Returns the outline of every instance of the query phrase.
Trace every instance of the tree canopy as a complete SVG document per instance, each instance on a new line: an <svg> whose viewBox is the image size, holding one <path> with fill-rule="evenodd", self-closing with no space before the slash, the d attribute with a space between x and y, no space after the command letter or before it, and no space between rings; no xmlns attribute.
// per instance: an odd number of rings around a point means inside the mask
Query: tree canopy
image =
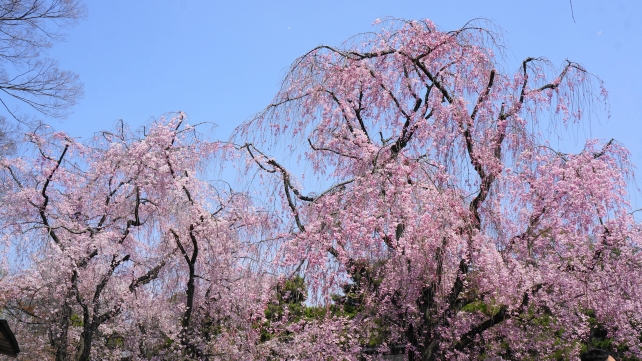
<svg viewBox="0 0 642 361"><path fill-rule="evenodd" d="M557 72L544 58L525 58L514 73L504 71L501 38L485 21L474 21L457 31L440 31L432 22L389 19L378 24L378 31L353 38L341 47L319 46L295 61L272 105L241 128L238 136L255 135L245 149L261 170L274 173L296 228L284 249L287 261L304 272L317 293L329 295L347 277L354 277L365 261L377 282L363 289L361 328L385 326L388 335L383 346L398 343L407 345L410 360L431 360L500 355L510 360L575 355L591 331L590 317L608 330L608 334L632 354L640 354L640 233L628 203L627 180L631 173L627 150L614 141L587 140L583 151L570 155L554 150L539 130L541 126L568 127L585 121L591 110L606 100L600 81L575 62L566 61ZM254 150L284 140L293 148L301 146L314 174L335 184L324 191L304 196L291 173L273 159Z"/></svg>
<svg viewBox="0 0 642 361"><path fill-rule="evenodd" d="M567 60L558 70L543 58L527 58L507 72L500 35L488 21L474 21L455 31L442 31L429 20L413 21L387 19L375 21L376 31L359 35L338 47L318 46L294 62L272 104L240 127L231 142L204 140L180 113L135 133L123 126L84 145L58 132L39 131L29 134L30 154L2 159L0 223L5 246L0 301L17 334L25 357L61 360L120 359L277 360L361 360L403 349L408 360L484 359L499 356L509 360L572 359L595 341L624 357L642 355L640 227L632 215L627 188L632 172L628 151L615 140L589 139L577 154L555 150L540 128L565 129L587 121L587 115L607 102L601 82L580 65ZM208 181L207 166L226 168L235 163L254 187L241 192L229 183ZM308 168L304 178L272 152L276 144L284 145ZM328 187L310 191L302 185L312 177Z"/></svg>

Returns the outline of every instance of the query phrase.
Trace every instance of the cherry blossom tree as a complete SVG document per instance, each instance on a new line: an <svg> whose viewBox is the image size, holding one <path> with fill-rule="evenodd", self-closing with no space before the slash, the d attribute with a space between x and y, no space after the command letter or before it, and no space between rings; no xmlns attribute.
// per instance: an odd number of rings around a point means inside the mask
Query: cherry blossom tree
<svg viewBox="0 0 642 361"><path fill-rule="evenodd" d="M63 117L82 95L83 91L77 75L71 72L59 69L56 61L45 56L47 49L57 42L64 40L68 28L76 24L87 13L84 4L76 0L1 0L0 8L0 103L6 112L4 114L24 123L29 119L21 112L17 112L16 105L25 104L42 114L53 117Z"/></svg>
<svg viewBox="0 0 642 361"><path fill-rule="evenodd" d="M203 165L226 152L227 144L202 141L179 115L169 120L161 119L141 134L131 132L124 125L115 132L102 132L91 145L81 144L62 133L41 131L29 135L33 156L24 150L23 157L2 159L3 192L0 222L4 241L0 300L4 315L9 317L21 346L23 359L66 360L179 359L225 360L254 358L260 330L255 325L262 318L269 287L262 269L255 261L265 249L265 242L258 242L271 228L268 214L256 208L246 194L233 192L226 184L212 184L201 180Z"/></svg>
<svg viewBox="0 0 642 361"><path fill-rule="evenodd" d="M543 58L525 58L512 73L504 60L501 36L489 22L473 21L456 31L442 31L429 20L409 21L392 19L375 21L377 31L352 38L341 47L318 46L294 62L272 104L237 130L236 139L250 139L244 146L248 159L248 169L273 182L281 196L283 211L291 217L292 233L280 252L281 263L290 273L303 275L322 306L348 299L359 310L344 330L361 330L361 345L377 334L380 353L397 344L405 345L408 360L478 359L495 356L516 360L543 359L573 359L598 323L622 352L641 356L642 296L640 228L632 216L626 186L632 174L628 151L615 141L588 139L580 152L566 153L554 149L542 129L557 129L560 137L566 128L580 125L607 101L600 81L576 62L566 61L558 70ZM301 168L330 187L306 193L303 179L267 153L273 145L287 144L286 151L301 155Z"/></svg>
<svg viewBox="0 0 642 361"><path fill-rule="evenodd" d="M82 2L75 0L0 0L0 104L3 110L0 114L0 157L4 156L12 151L16 142L15 136L16 128L34 127L41 122L36 118L41 115L57 118L64 118L69 114L70 110L83 95L83 88L76 73L59 69L57 60L47 57L47 50L57 43L66 39L66 31L86 15L86 8ZM23 104L36 111L37 115L24 111Z"/></svg>
<svg viewBox="0 0 642 361"><path fill-rule="evenodd" d="M239 128L234 143L205 141L181 114L134 133L122 124L115 132L101 132L89 145L43 128L29 134L18 155L0 158L0 248L0 308L11 320L25 359L64 360L320 360L360 360L403 347L409 360L482 359L497 356L512 360L573 359L597 331L609 338L615 351L639 357L642 332L640 230L628 202L627 183L632 176L627 150L614 140L587 140L583 149L575 153L556 151L542 129L564 130L582 123L607 100L599 80L577 63L566 61L559 70L542 58L526 58L514 73L505 70L501 37L488 22L474 21L455 31L441 31L430 21L389 20L376 22L377 30L351 39L341 47L319 46L295 61L272 105ZM252 184L239 193L226 182L208 182L206 165L222 167L241 156ZM297 175L286 162L268 155L276 144L284 145L310 171ZM328 186L311 192L303 187L311 177Z"/></svg>

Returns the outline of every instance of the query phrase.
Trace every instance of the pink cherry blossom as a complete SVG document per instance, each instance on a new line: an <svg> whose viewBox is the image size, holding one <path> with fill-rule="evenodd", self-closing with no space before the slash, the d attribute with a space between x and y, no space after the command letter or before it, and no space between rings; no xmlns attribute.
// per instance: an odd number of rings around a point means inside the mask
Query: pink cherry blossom
<svg viewBox="0 0 642 361"><path fill-rule="evenodd" d="M456 31L441 31L430 21L386 20L386 28L350 40L341 47L318 46L294 62L271 106L238 129L237 138L252 137L244 149L259 171L270 173L283 201L284 213L290 216L294 232L281 249L283 265L305 276L320 304L330 304L330 296L341 292L341 286L366 272L372 280L361 288L361 314L351 319L353 329L385 333L384 345L405 344L409 360L478 359L480 354L516 359L548 357L556 351L567 359L576 358L592 327L589 315L602 325L617 345L626 345L629 355L641 355L642 288L640 262L640 229L630 212L626 185L632 174L628 151L615 141L589 139L581 152L569 155L554 149L540 133L540 127L572 128L588 111L578 99L598 101L607 94L592 87L596 79L577 63L566 61L559 70L542 58L525 58L514 74L504 71L515 66L503 64L501 34L492 31L492 24L475 21ZM306 194L292 171L261 152L282 141L304 154L306 178L311 178L310 169L327 188ZM273 137L274 124L282 124L279 135Z"/></svg>

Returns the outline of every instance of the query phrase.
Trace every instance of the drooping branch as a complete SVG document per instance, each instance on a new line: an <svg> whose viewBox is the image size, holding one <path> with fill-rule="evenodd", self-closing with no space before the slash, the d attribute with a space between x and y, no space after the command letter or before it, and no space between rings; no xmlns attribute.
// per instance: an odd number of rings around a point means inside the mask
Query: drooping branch
<svg viewBox="0 0 642 361"><path fill-rule="evenodd" d="M47 193L48 188L52 180L54 175L59 168L62 162L64 157L68 150L70 144L66 144L63 150L54 167L49 174L46 179L44 183L41 191L41 195L43 199L43 203L39 207L39 214L43 224L47 229L49 235L54 242L62 249L64 249L64 246L51 225L45 212L49 201L49 197Z"/></svg>
<svg viewBox="0 0 642 361"><path fill-rule="evenodd" d="M122 244L126 239L130 233L130 230L132 226L138 227L142 225L139 214L139 210L141 202L140 193L140 189L137 185L135 188L135 194L134 215L134 219L127 220L125 228L121 237L119 241Z"/></svg>
<svg viewBox="0 0 642 361"><path fill-rule="evenodd" d="M495 70L493 69L490 73L489 80L488 84L484 90L479 96L472 113L471 114L470 118L474 121L476 117L480 105L487 99L489 95L494 82L495 74Z"/></svg>
<svg viewBox="0 0 642 361"><path fill-rule="evenodd" d="M291 184L288 172L282 166L272 159L270 159L266 162L274 168L270 169L266 168L257 158L252 151L253 145L249 143L240 148L246 148L250 156L257 164L260 168L270 173L280 172L284 186L284 190L288 204L293 215L298 228L301 232L305 232L305 227L302 223L300 217L299 212L291 196L291 190L300 200L313 201L313 198L302 196L298 190ZM257 149L253 148L260 153L262 157L266 158L264 154Z"/></svg>
<svg viewBox="0 0 642 361"><path fill-rule="evenodd" d="M333 153L342 157L349 158L357 160L361 158L351 155L342 153L337 151L333 149L322 147L317 147L311 142L310 138L308 138L308 142L311 148L312 149L316 151L327 151Z"/></svg>
<svg viewBox="0 0 642 361"><path fill-rule="evenodd" d="M593 153L593 158L596 159L601 157L607 152L609 147L613 144L615 140L612 138L604 145L600 151L594 154Z"/></svg>
<svg viewBox="0 0 642 361"><path fill-rule="evenodd" d="M99 308L100 297L103 290L109 281L115 270L122 264L130 259L130 255L128 254L122 257L123 258L118 259L117 255L113 255L108 271L102 276L100 282L96 285L93 299L92 304L94 305L95 311Z"/></svg>
<svg viewBox="0 0 642 361"><path fill-rule="evenodd" d="M415 59L410 58L413 62L432 83L442 94L444 98L448 101L448 103L452 104L454 100L448 91L439 80L435 77L433 75L427 68L424 63L419 60L421 59L413 58Z"/></svg>
<svg viewBox="0 0 642 361"><path fill-rule="evenodd" d="M511 316L506 306L503 306L487 320L477 325L461 337L459 343L456 344L455 348L460 351L464 350L474 341L475 337L490 328L510 318Z"/></svg>
<svg viewBox="0 0 642 361"><path fill-rule="evenodd" d="M186 305L186 309L182 318L181 325L185 331L189 326L192 312L195 290L195 269L196 257L198 254L198 248L194 247L191 257L188 254L181 241L178 233L175 230L171 229L170 230L180 251L188 266L189 272L188 281L186 287L186 294L187 298ZM192 232L194 228L190 228L190 237L194 245L198 244L194 242L194 238Z"/></svg>
<svg viewBox="0 0 642 361"><path fill-rule="evenodd" d="M522 63L523 80L520 92L520 96L518 102L513 104L509 109L508 113L500 112L499 120L504 120L518 113L521 109L524 103L526 95L529 93L528 88L529 75L528 74L528 65L532 62L540 59L528 57ZM573 68L583 72L587 71L577 64L567 60L567 63L558 77L552 82L544 85L536 89L531 90L531 92L540 92L549 89L557 89L566 76L569 70Z"/></svg>
<svg viewBox="0 0 642 361"><path fill-rule="evenodd" d="M397 49L389 49L376 52L367 52L347 51L343 51L334 47L326 45L320 45L311 50L307 53L302 56L296 61L292 69L296 69L297 65L310 56L315 54L324 49L329 50L341 56L350 60L360 60L369 59L386 56L397 52Z"/></svg>
<svg viewBox="0 0 642 361"><path fill-rule="evenodd" d="M111 278L115 270L123 263L130 259L130 255L126 255L119 259L117 255L113 255L108 271L102 276L100 282L96 285L92 301L91 312L86 305L82 304L83 312L83 330L80 336L80 346L77 352L76 360L85 361L90 359L92 343L95 335L99 327L120 312L120 307L118 306L104 313L101 313L101 303L100 301L102 292Z"/></svg>
<svg viewBox="0 0 642 361"><path fill-rule="evenodd" d="M195 267L199 250L198 247L198 243L194 233L194 226L190 224L189 232L189 236L192 243L192 252L190 257L182 244L182 243L178 234L175 230L171 229L170 230L176 242L177 246L181 252L188 266L189 270L188 280L185 291L186 295L185 310L181 322L181 331L179 335L181 342L186 351L194 355L198 356L203 354L201 350L190 341L188 331L194 307L195 287L195 278L197 277L195 273Z"/></svg>
<svg viewBox="0 0 642 361"><path fill-rule="evenodd" d="M570 5L571 9L571 12L572 18L575 24L576 21L575 20L573 6L572 0L569 0Z"/></svg>
<svg viewBox="0 0 642 361"><path fill-rule="evenodd" d="M491 315L491 317L480 323L474 326L466 333L461 337L459 342L454 347L461 352L471 345L475 340L476 336L481 334L485 331L513 317L518 317L522 314L527 311L529 306L531 297L534 295L544 287L544 283L539 283L534 285L528 290L523 293L522 301L518 307L511 311L508 306L504 305L500 306L498 310Z"/></svg>
<svg viewBox="0 0 642 361"><path fill-rule="evenodd" d="M406 120L409 122L411 121L411 117L401 105L399 101L392 91L382 82L384 81L380 81L379 83L379 87L389 96L395 105L396 107ZM370 70L370 74L374 79L379 80L373 70Z"/></svg>
<svg viewBox="0 0 642 361"><path fill-rule="evenodd" d="M105 200L105 204L104 202L105 207L109 206L113 196L114 196L123 185L127 184L132 181L130 180L126 182L124 181L119 182L119 184L112 190L106 195ZM108 217L108 213L104 213L101 217L95 229L96 231L100 230L106 221ZM109 179L109 180L110 189L111 187L112 178Z"/></svg>
<svg viewBox="0 0 642 361"><path fill-rule="evenodd" d="M470 269L470 261L466 259L461 259L459 264L457 276L450 292L447 297L447 304L451 312L454 311L454 307L459 296L463 290L465 286L465 278L468 273Z"/></svg>
<svg viewBox="0 0 642 361"><path fill-rule="evenodd" d="M132 281L129 286L129 291L134 292L137 288L150 282L157 278L161 269L166 265L166 260L162 260L160 263L151 269L143 275L133 280Z"/></svg>
<svg viewBox="0 0 642 361"><path fill-rule="evenodd" d="M344 119L348 128L352 135L356 137L356 135L354 129L344 108L334 92L327 90L326 89L326 93L330 94L330 95L334 101L341 111Z"/></svg>
<svg viewBox="0 0 642 361"><path fill-rule="evenodd" d="M356 108L354 108L355 115L359 123L360 127L362 131L365 135L369 143L370 142L371 144L371 140L367 130L363 121L361 111L363 110L363 106L362 102L363 98L363 91L360 91L359 96L358 103Z"/></svg>
<svg viewBox="0 0 642 361"><path fill-rule="evenodd" d="M321 198L326 195L331 193L355 181L353 179L339 183L334 185L316 197L303 196L298 189L292 185L289 174L285 168L273 159L268 159L267 163L273 168L266 167L257 157L252 150L252 148L261 155L262 158L267 158L265 155L250 143L247 143L239 149L246 149L251 157L259 167L261 169L269 173L280 173L283 182L285 195L290 209L291 210L297 226L300 232L305 232L306 230L305 225L302 223L297 206L294 201L291 194L292 192L300 200L308 202L313 202ZM327 251L337 259L339 256L339 252L333 247L329 247Z"/></svg>
<svg viewBox="0 0 642 361"><path fill-rule="evenodd" d="M478 101L470 118L470 122L465 125L463 120L458 123L463 133L466 145L467 152L472 164L480 179L480 189L478 194L470 203L469 208L473 216L473 227L479 230L481 226L481 218L479 214L479 208L488 195L491 187L497 175L493 172L487 173L474 149L474 141L471 132L472 122L476 116L479 104L488 97L494 81L495 74L495 70L492 70L489 76L489 82L483 93L479 96ZM499 161L501 161L501 149L502 143L505 137L505 126L498 126L496 139L493 145L493 155Z"/></svg>

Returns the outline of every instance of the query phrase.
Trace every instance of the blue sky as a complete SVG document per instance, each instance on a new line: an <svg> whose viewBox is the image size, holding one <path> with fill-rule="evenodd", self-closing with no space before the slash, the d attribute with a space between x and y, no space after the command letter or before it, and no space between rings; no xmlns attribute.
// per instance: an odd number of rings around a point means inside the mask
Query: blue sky
<svg viewBox="0 0 642 361"><path fill-rule="evenodd" d="M89 17L70 30L68 40L51 48L50 55L58 59L62 68L77 72L85 86L85 96L73 110L73 114L63 121L51 120L53 126L76 137L88 138L96 131L111 128L119 118L136 128L167 112L182 110L188 114L191 123L212 122L218 125L213 137L226 139L237 125L267 105L277 90L284 72L294 59L320 43L337 45L352 35L372 29L371 24L377 18L389 16L411 19L430 18L443 30L457 29L476 16L488 18L504 29L508 47L507 70L515 70L526 56L545 56L558 66L567 58L581 64L605 81L610 94L611 118L594 118L590 126L579 128L568 146L581 145L586 137L615 138L631 149L635 163L642 167L641 117L642 102L642 2L637 0L573 0L574 23L569 0L506 0L330 1L235 1L171 0L87 1Z"/></svg>

